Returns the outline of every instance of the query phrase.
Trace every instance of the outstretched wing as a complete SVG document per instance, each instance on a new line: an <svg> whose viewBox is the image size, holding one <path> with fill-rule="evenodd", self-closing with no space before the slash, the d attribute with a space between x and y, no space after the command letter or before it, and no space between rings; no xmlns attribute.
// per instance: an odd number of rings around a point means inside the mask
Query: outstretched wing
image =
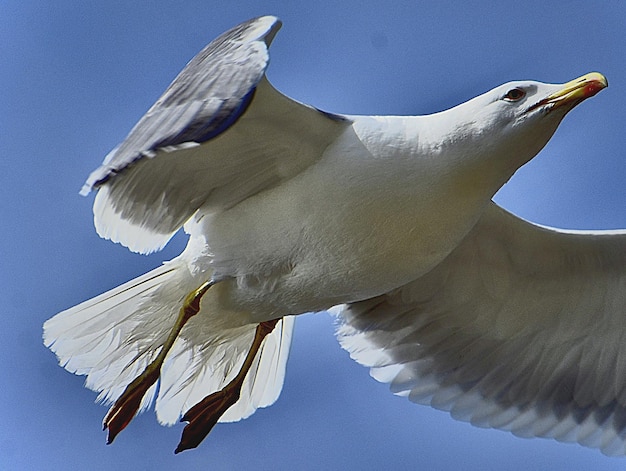
<svg viewBox="0 0 626 471"><path fill-rule="evenodd" d="M551 437L561 441L575 441L585 446L599 448L608 455L626 454L626 231L576 232L567 233L533 225L510 214L492 203L477 225L458 248L438 267L422 278L385 295L342 307L344 323L338 332L339 340L355 360L371 368L372 377L389 384L394 393L405 395L412 401L449 411L453 417L479 426L508 430L519 436Z"/></svg>
<svg viewBox="0 0 626 471"><path fill-rule="evenodd" d="M94 207L95 225L99 234L139 252L150 252L162 248L176 231L203 205L208 211L228 207L254 194L293 176L319 159L324 150L350 122L346 118L325 113L292 100L276 91L264 77L269 61L268 46L282 24L276 17L266 16L248 21L228 31L212 42L190 61L161 97L140 120L123 142L108 155L101 167L91 174L81 193L98 189Z"/></svg>

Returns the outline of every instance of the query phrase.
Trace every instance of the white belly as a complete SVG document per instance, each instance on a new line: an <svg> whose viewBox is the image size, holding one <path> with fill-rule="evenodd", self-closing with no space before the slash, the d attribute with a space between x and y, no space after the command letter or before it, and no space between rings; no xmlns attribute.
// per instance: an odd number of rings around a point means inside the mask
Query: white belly
<svg viewBox="0 0 626 471"><path fill-rule="evenodd" d="M225 280L220 289L219 301L224 309L248 311L255 320L325 309L337 304L373 297L391 290L417 278L437 264L454 248L475 222L485 201L445 197L453 187L430 161L409 160L389 162L397 157L379 150L375 153L349 132L327 151L322 160L295 178L246 200L226 211L201 217L197 225L191 228L192 238L205 237L211 255L197 260L196 264L210 264L214 275ZM454 207L448 201L460 201Z"/></svg>

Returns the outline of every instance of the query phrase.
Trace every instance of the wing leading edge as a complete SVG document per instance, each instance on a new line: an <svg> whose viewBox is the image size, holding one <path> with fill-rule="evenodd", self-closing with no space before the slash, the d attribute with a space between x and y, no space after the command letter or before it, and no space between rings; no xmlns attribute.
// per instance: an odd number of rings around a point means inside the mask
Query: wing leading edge
<svg viewBox="0 0 626 471"><path fill-rule="evenodd" d="M192 59L155 104L140 120L123 142L107 156L102 166L92 173L83 189L84 194L97 188L94 211L96 229L101 236L120 243L137 252L148 253L162 248L176 231L202 206L209 212L227 208L298 173L320 158L324 150L349 124L349 119L320 111L286 97L272 87L264 75L269 62L268 46L282 24L276 17L267 16L250 20L221 35Z"/></svg>

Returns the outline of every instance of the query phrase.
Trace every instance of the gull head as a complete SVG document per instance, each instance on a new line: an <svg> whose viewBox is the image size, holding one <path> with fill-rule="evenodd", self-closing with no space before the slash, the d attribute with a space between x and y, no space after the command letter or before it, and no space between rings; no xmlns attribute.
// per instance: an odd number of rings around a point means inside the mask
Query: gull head
<svg viewBox="0 0 626 471"><path fill-rule="evenodd" d="M508 137L519 153L518 157L525 163L537 154L549 140L566 114L584 100L593 96L608 86L607 79L600 73L592 72L563 84L549 84L532 81L523 81L511 82L498 87L480 98L487 101L483 115L496 132Z"/></svg>
<svg viewBox="0 0 626 471"><path fill-rule="evenodd" d="M520 167L530 160L547 144L565 115L579 103L592 96L608 86L607 79L600 73L592 72L563 84L550 84L534 81L514 81L499 86L469 101L451 109L437 114L441 118L440 122L445 129L442 150L463 149L463 153L455 155L457 161L463 168L463 162L468 163L482 160L485 165L493 167L494 171L507 179ZM483 172L486 166L481 166Z"/></svg>
<svg viewBox="0 0 626 471"><path fill-rule="evenodd" d="M584 100L593 96L608 86L607 79L600 73L592 72L564 84L547 84L539 82L527 81L511 82L498 87L487 94L489 102L486 107L498 117L502 132L506 132L510 129L513 133L522 129L534 132L544 129L551 131L546 140L550 138L555 129L566 114L578 104Z"/></svg>

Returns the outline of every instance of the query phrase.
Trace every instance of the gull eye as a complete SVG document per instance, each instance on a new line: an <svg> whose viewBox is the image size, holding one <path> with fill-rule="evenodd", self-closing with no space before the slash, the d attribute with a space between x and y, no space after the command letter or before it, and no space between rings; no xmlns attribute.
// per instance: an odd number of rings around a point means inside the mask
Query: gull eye
<svg viewBox="0 0 626 471"><path fill-rule="evenodd" d="M507 101L514 102L518 101L525 97L526 93L525 91L519 88L513 88L506 93L503 98Z"/></svg>

